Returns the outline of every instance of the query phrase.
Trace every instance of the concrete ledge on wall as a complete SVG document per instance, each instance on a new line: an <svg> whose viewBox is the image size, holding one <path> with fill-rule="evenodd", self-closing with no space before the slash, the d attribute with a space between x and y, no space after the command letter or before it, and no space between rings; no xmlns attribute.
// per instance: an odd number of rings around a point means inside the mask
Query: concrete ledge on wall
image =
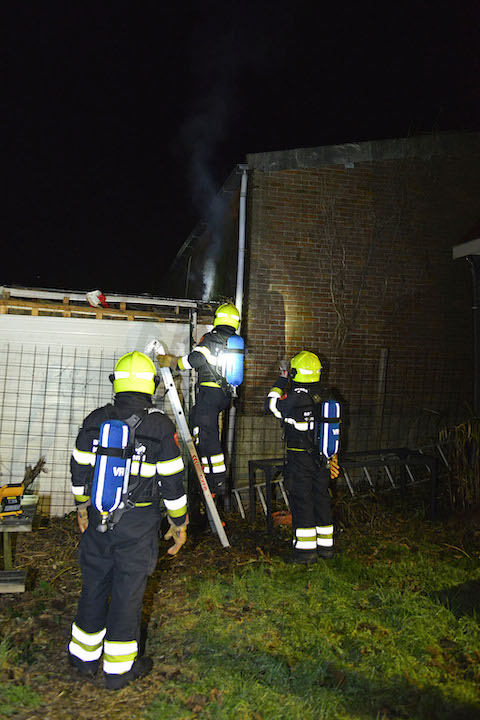
<svg viewBox="0 0 480 720"><path fill-rule="evenodd" d="M431 157L435 155L471 155L473 149L480 153L480 133L439 133L404 138L350 143L338 145L249 154L247 158L249 168L266 172L272 172L290 169L318 168L327 166L342 165L348 168L354 167L357 163L396 159Z"/></svg>

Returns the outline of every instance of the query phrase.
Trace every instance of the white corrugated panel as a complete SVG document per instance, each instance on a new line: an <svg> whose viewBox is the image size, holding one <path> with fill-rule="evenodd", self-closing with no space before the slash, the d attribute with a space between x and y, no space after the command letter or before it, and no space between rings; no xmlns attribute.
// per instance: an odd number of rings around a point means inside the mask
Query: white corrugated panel
<svg viewBox="0 0 480 720"><path fill-rule="evenodd" d="M27 465L34 466L41 456L46 457L46 471L36 479L33 488L39 494L42 509L52 515L62 515L74 508L70 487L69 461L79 427L87 413L112 400L112 387L108 379L119 356L134 350L143 351L147 342L154 337L163 340L172 354L182 355L189 350L189 325L185 323L126 321L11 315L0 315L0 483L21 482ZM163 388L160 383L155 400L162 409ZM181 386L184 396L188 398L188 377L186 373ZM199 337L207 329L203 326L198 328ZM169 402L163 408L171 416Z"/></svg>

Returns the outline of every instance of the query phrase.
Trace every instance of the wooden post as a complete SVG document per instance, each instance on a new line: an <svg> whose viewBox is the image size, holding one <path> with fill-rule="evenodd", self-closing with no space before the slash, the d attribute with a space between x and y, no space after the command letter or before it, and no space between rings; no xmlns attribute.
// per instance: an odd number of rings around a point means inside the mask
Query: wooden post
<svg viewBox="0 0 480 720"><path fill-rule="evenodd" d="M12 570L13 566L12 553L12 548L10 535L9 531L3 530L3 542L4 564L4 570Z"/></svg>

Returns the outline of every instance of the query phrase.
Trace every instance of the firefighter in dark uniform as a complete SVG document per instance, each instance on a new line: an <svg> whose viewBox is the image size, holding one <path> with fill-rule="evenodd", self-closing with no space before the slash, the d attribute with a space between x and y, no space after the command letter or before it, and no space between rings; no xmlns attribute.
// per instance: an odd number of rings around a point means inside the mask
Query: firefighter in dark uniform
<svg viewBox="0 0 480 720"><path fill-rule="evenodd" d="M268 394L268 410L282 421L286 449L285 484L288 494L292 517L293 539L293 552L287 561L298 563L315 563L318 557L328 559L333 556L333 524L330 499L328 490L330 478L338 475L338 461L335 455L329 462L314 452L313 442L314 426L314 398L319 399L324 391L320 383L321 363L317 355L308 351L301 351L290 361L290 383L287 369L281 369L275 385Z"/></svg>
<svg viewBox="0 0 480 720"><path fill-rule="evenodd" d="M71 460L72 490L76 501L79 527L83 534L79 547L79 559L83 583L68 650L68 657L71 664L85 675L93 675L99 667L102 656L105 684L108 689L118 690L137 678L147 675L152 668L151 658L139 656L140 623L143 597L148 577L156 566L161 515L160 502L162 497L171 529L165 536L174 538L174 545L167 551L174 555L186 540L187 512L183 462L177 442L175 428L171 420L151 403L158 381L153 363L144 353L133 352L125 355L117 362L111 379L115 394L114 404L99 408L87 416L79 432ZM129 419L133 414L143 418L135 433L135 448L131 464L129 487L137 485L134 507L123 513L114 528L99 533L100 514L90 502L89 496L101 423L108 419Z"/></svg>
<svg viewBox="0 0 480 720"><path fill-rule="evenodd" d="M225 457L219 434L219 415L230 405L231 393L222 374L222 351L226 349L228 338L238 330L240 322L240 313L232 303L225 303L216 309L213 330L205 334L190 353L182 357L167 355L158 355L157 360L160 366L168 366L174 370L188 370L193 369L198 372L198 393L190 414L190 421L192 432L208 485L212 494L224 495L226 491L226 470Z"/></svg>

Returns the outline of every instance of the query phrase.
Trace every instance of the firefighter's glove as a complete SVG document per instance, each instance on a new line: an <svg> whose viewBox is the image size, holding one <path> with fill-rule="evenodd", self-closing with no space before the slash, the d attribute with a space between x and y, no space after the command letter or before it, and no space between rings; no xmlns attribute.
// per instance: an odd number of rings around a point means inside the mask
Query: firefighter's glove
<svg viewBox="0 0 480 720"><path fill-rule="evenodd" d="M168 554L172 556L177 554L182 546L184 545L187 539L187 535L188 515L185 522L183 525L176 525L171 518L167 515L170 526L163 538L167 540L171 538L173 539L174 543L167 551Z"/></svg>
<svg viewBox="0 0 480 720"><path fill-rule="evenodd" d="M157 358L158 365L161 367L170 367L171 370L175 370L177 366L178 357L173 355L167 354L162 355L158 355Z"/></svg>
<svg viewBox="0 0 480 720"><path fill-rule="evenodd" d="M336 479L339 475L340 469L338 461L338 455L334 455L330 458L329 463L330 475L331 479Z"/></svg>
<svg viewBox="0 0 480 720"><path fill-rule="evenodd" d="M77 506L77 520L80 531L82 534L86 531L89 522L88 517L87 505L84 504Z"/></svg>

